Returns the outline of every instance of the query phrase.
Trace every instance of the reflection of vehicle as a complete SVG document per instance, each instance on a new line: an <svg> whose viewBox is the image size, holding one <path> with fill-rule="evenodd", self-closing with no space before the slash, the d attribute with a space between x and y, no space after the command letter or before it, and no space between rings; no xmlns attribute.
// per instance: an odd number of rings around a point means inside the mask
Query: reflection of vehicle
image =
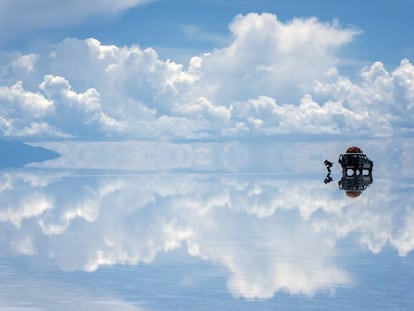
<svg viewBox="0 0 414 311"><path fill-rule="evenodd" d="M343 173L347 174L350 169L352 173L351 175L357 174L357 173L361 174L365 171L367 171L369 176L372 173L373 163L362 151L359 147L349 147L346 153L340 155L338 161L342 168Z"/></svg>
<svg viewBox="0 0 414 311"><path fill-rule="evenodd" d="M362 151L359 147L352 146L348 148L345 154L341 154L338 161L342 168L342 177L338 184L340 190L345 190L347 195L351 197L356 197L360 195L373 181L372 172L373 167L373 163Z"/></svg>
<svg viewBox="0 0 414 311"><path fill-rule="evenodd" d="M345 190L347 195L351 197L355 197L361 195L362 191L366 190L369 185L373 182L373 179L371 174L367 175L361 175L363 174L356 175L352 175L350 176L346 174L342 174L342 178L338 183L340 191L341 190Z"/></svg>

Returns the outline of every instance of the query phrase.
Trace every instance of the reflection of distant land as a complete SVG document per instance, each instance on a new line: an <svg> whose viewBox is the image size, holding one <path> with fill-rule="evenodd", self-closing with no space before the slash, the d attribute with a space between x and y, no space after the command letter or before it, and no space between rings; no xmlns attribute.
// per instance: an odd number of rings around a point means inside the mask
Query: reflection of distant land
<svg viewBox="0 0 414 311"><path fill-rule="evenodd" d="M47 149L40 147L34 147L19 141L9 141L0 139L0 169L8 168L13 167L20 167L33 162L41 162L57 158L60 156L57 152Z"/></svg>

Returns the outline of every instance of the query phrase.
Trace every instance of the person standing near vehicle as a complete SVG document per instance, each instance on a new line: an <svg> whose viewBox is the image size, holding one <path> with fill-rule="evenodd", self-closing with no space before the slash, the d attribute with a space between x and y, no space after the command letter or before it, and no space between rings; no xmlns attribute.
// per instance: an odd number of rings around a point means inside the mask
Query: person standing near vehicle
<svg viewBox="0 0 414 311"><path fill-rule="evenodd" d="M329 173L331 172L331 168L333 165L333 163L327 160L325 160L324 163Z"/></svg>

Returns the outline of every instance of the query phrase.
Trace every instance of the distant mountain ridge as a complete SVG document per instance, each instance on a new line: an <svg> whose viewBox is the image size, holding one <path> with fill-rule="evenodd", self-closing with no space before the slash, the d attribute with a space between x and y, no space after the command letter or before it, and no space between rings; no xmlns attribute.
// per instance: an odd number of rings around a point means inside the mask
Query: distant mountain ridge
<svg viewBox="0 0 414 311"><path fill-rule="evenodd" d="M52 150L40 147L35 147L24 143L20 141L12 141L0 139L0 169L21 167L27 164L34 162L41 162L57 158L61 155L60 154Z"/></svg>

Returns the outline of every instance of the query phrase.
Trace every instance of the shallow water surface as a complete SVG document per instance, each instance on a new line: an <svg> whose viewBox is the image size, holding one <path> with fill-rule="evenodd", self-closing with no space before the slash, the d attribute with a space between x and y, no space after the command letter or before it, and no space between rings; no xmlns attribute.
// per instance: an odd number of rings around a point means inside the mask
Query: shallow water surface
<svg viewBox="0 0 414 311"><path fill-rule="evenodd" d="M43 143L62 154L61 158L12 170L0 171L0 310L73 310L75 306L81 310L257 310L411 310L414 306L412 291L414 283L414 217L413 140L401 139L357 142L374 162L372 183L352 197L338 186L342 172L335 162L331 181L325 184L326 172L323 159L335 161L351 142L309 143L298 142L224 143L183 144L139 142L121 142Z"/></svg>

